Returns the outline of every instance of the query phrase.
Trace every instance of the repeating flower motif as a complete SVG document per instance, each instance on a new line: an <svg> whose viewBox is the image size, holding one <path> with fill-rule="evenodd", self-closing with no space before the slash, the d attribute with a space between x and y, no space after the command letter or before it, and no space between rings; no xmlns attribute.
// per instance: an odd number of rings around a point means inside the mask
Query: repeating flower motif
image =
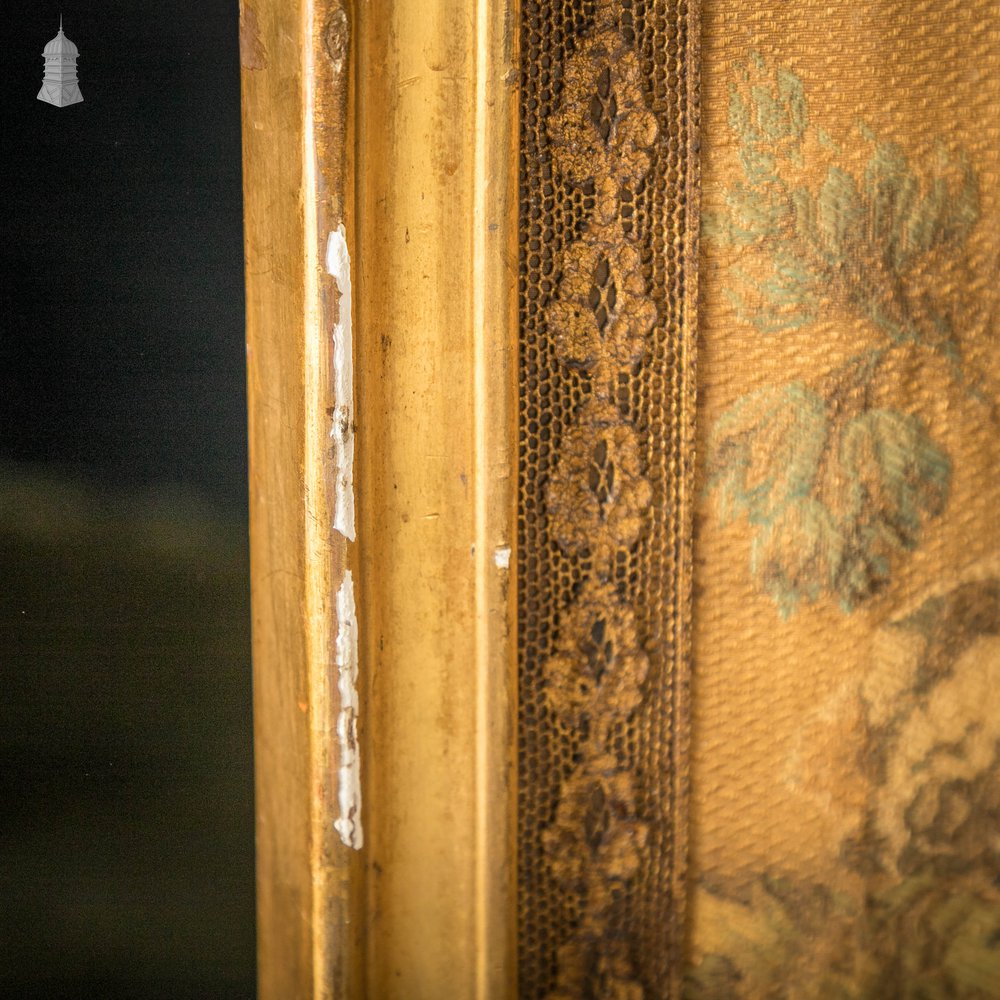
<svg viewBox="0 0 1000 1000"><path fill-rule="evenodd" d="M641 701L643 684L649 668L648 657L639 644L637 624L632 609L621 603L613 584L589 582L564 618L557 651L546 663L544 668L550 705L561 720L579 730L589 720L599 721L603 718L627 718Z"/></svg>
<svg viewBox="0 0 1000 1000"><path fill-rule="evenodd" d="M564 98L560 109L549 122L548 133L554 159L562 175L575 184L586 184L596 176L610 179L622 186L636 184L650 169L650 151L659 130L656 119L646 103L641 68L635 54L615 27L607 26L596 31L584 46L567 61L564 77Z"/></svg>
<svg viewBox="0 0 1000 1000"><path fill-rule="evenodd" d="M610 364L621 369L640 361L645 351L648 336L657 318L656 307L650 299L638 248L624 236L620 226L609 232L595 229L583 240L571 245L564 256L562 280L548 314L550 329L561 360L590 371Z"/></svg>
<svg viewBox="0 0 1000 1000"><path fill-rule="evenodd" d="M636 542L642 531L646 513L652 500L652 488L643 470L637 431L623 421L615 404L592 398L580 411L578 425L570 429L563 438L560 459L546 492L547 511L552 532L563 548L574 553L590 552L602 565L618 548L628 548Z"/></svg>
<svg viewBox="0 0 1000 1000"><path fill-rule="evenodd" d="M568 891L583 891L591 888L595 869L600 871L602 888L610 890L625 883L637 873L648 836L648 826L635 818L636 793L633 776L622 768L612 755L605 754L586 762L565 782L554 822L543 834L543 843L553 859L552 870L557 882ZM592 910L610 905L612 894L606 890L590 900Z"/></svg>
<svg viewBox="0 0 1000 1000"><path fill-rule="evenodd" d="M558 461L544 492L550 534L567 554L589 558L589 575L561 619L556 648L544 665L547 697L554 715L581 735L577 767L563 782L554 818L543 834L543 845L555 883L582 901L575 934L558 948L557 987L547 1000L597 996L611 1000L642 1000L646 992L636 976L629 938L616 914L642 866L651 828L640 814L634 774L611 739L615 726L626 723L641 703L649 664L635 615L611 579L620 554L633 548L645 529L653 491L643 463L640 433L623 414L615 398L620 372L632 373L645 356L647 340L657 318L639 248L621 223L623 192L636 186L648 172L659 125L646 104L639 61L619 31L605 20L566 62L561 103L547 125L554 166L564 180L585 190L588 217L564 252L553 298L544 315L561 362L589 374L590 394L561 438Z"/></svg>

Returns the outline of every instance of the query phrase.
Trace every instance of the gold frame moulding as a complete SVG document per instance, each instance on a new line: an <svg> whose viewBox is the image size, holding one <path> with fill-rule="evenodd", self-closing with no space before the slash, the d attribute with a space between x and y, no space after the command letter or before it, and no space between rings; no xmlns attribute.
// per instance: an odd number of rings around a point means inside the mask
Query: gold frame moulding
<svg viewBox="0 0 1000 1000"><path fill-rule="evenodd" d="M697 200L697 7L681 0L517 5L496 0L364 0L241 0L258 873L259 990L262 1000L317 998L428 1000L610 996L648 1000L677 996L683 905Z"/></svg>

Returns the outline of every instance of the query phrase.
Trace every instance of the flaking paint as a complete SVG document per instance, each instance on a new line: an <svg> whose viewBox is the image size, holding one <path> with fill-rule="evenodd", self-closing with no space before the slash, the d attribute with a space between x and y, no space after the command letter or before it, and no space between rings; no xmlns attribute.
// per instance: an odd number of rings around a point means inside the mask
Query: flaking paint
<svg viewBox="0 0 1000 1000"><path fill-rule="evenodd" d="M338 630L336 641L336 661L340 707L336 728L340 757L338 771L338 789L339 817L333 823L344 845L359 851L363 846L361 783L361 764L357 730L359 709L357 685L358 677L358 629L352 572L347 570L337 594L336 603Z"/></svg>
<svg viewBox="0 0 1000 1000"><path fill-rule="evenodd" d="M334 412L330 435L333 442L334 494L334 528L350 541L354 541L356 536L354 486L353 481L354 443L353 343L351 266L345 228L342 224L329 235L326 256L326 270L333 277L339 292L338 317L333 329Z"/></svg>

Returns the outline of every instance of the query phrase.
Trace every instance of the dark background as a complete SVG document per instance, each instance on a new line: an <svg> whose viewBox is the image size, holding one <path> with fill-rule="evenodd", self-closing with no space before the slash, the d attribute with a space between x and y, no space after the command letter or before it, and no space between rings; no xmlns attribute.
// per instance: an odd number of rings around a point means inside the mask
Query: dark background
<svg viewBox="0 0 1000 1000"><path fill-rule="evenodd" d="M13 997L250 998L254 993L253 826L246 514L245 373L237 0L162 0L156 3L93 1L5 5L2 22L3 82L0 94L0 257L0 901L0 994ZM66 34L78 47L82 104L57 109L36 99L43 75L42 48L56 33L61 10Z"/></svg>

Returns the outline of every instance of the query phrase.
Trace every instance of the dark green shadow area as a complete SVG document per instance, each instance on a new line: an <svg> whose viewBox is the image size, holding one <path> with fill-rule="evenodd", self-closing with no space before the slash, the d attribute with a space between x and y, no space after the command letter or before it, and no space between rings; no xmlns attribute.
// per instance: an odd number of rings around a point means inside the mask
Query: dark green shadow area
<svg viewBox="0 0 1000 1000"><path fill-rule="evenodd" d="M239 511L222 513L183 493L163 490L125 497L25 467L0 467L0 851L0 995L26 998L251 998L254 993L253 812L248 570L245 518Z"/></svg>

